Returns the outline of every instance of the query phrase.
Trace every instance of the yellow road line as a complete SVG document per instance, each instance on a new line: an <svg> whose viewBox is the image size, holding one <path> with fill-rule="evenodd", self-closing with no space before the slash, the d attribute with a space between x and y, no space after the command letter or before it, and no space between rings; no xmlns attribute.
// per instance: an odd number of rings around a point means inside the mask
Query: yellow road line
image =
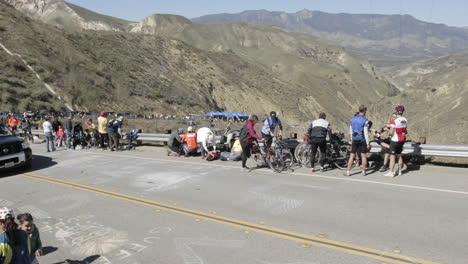
<svg viewBox="0 0 468 264"><path fill-rule="evenodd" d="M396 264L437 264L434 262L423 260L383 251L359 246L318 237L301 234L285 230L244 221L198 211L179 207L154 201L110 191L76 183L28 173L19 175L21 176L74 188L131 202L180 214L207 220L213 222L236 227L290 240L335 250L352 254L371 258Z"/></svg>

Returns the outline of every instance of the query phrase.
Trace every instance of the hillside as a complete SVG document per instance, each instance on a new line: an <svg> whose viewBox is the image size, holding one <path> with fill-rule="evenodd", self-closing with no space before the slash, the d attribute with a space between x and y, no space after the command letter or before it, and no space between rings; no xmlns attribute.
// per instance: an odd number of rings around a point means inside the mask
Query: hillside
<svg viewBox="0 0 468 264"><path fill-rule="evenodd" d="M288 90L288 84L275 78L264 70L243 60L236 55L206 52L192 47L180 41L154 36L124 33L92 31L86 32L69 32L34 21L0 1L0 28L2 44L13 52L17 53L40 74L41 78L51 85L62 98L76 109L94 111L122 111L171 113L202 112L211 109L222 109L262 113L285 103L281 93ZM16 60L0 49L0 58L6 69L0 73L2 101L1 109L19 111L28 109L45 110L52 108L59 110L65 110L64 104L49 93L20 60ZM261 101L254 100L261 97Z"/></svg>
<svg viewBox="0 0 468 264"><path fill-rule="evenodd" d="M254 10L235 14L215 14L192 19L196 23L243 22L257 24L270 24L313 35L330 41L366 57L373 63L379 65L387 65L399 64L426 58L447 55L451 53L463 51L468 49L468 29L451 27L445 25L425 22L408 15L379 15L357 14L334 14L317 11L303 10L295 13L273 12L262 10Z"/></svg>
<svg viewBox="0 0 468 264"><path fill-rule="evenodd" d="M412 125L418 128L418 131L422 134L428 135L431 142L448 143L461 143L468 144L468 88L468 53L461 53L419 62L402 67L393 69L392 74L397 82L406 87L405 91L397 97L402 102L408 105L408 109L413 116Z"/></svg>
<svg viewBox="0 0 468 264"><path fill-rule="evenodd" d="M104 30L123 31L127 24L131 23L131 22L113 17L102 15L64 1L62 0L2 0L18 9L32 18L40 20L46 23L70 30L79 30L83 29L98 30Z"/></svg>
<svg viewBox="0 0 468 264"><path fill-rule="evenodd" d="M309 35L293 32L283 28L266 25L255 25L243 23L222 23L205 25L195 24L181 17L168 15L153 15L140 22L133 25L132 32L164 36L178 39L203 50L235 54L273 74L279 79L292 84L284 94L289 96L289 102L281 107L280 114L284 116L292 112L292 116L304 111L308 121L315 117L322 110L333 114L329 116L336 124L343 124L347 122L350 115L360 103L369 105L385 97L397 95L400 91L389 83L384 75L366 61L358 58L350 54L343 49L335 46Z"/></svg>

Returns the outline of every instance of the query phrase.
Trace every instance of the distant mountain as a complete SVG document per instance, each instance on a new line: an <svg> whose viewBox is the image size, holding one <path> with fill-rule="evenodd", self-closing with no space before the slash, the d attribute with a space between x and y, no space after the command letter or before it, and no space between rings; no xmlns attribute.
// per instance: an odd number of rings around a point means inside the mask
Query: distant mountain
<svg viewBox="0 0 468 264"><path fill-rule="evenodd" d="M269 24L284 27L299 32L307 33L330 41L366 57L372 62L383 65L399 64L426 58L447 55L451 53L468 50L468 29L452 27L441 24L428 23L407 15L379 15L357 14L333 14L317 11L302 10L296 13L274 12L263 10L256 10L233 14L216 14L193 19L192 22L199 23L242 22L257 24Z"/></svg>

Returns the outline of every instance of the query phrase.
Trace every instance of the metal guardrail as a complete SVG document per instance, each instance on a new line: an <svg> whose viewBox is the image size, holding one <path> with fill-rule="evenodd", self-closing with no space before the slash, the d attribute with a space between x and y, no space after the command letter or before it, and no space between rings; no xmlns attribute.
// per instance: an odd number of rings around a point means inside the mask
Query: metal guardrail
<svg viewBox="0 0 468 264"><path fill-rule="evenodd" d="M468 158L468 145L450 145L428 144L410 143L406 143L404 146L403 154L419 156L432 156L449 157ZM144 141L161 142L167 142L169 138L170 134L158 134L140 133L138 136L138 140ZM371 153L378 153L382 151L381 146L374 142L371 145ZM32 134L37 135L44 135L44 132L41 130L32 130ZM217 136L216 139L219 143L221 137ZM303 140L297 140L300 142Z"/></svg>

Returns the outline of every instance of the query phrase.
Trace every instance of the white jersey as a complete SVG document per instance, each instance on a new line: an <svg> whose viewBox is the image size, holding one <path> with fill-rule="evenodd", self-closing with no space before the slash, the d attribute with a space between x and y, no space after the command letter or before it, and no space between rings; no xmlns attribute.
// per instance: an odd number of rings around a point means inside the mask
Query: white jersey
<svg viewBox="0 0 468 264"><path fill-rule="evenodd" d="M398 117L390 123L391 128L395 129L391 140L394 142L404 142L406 141L407 129L407 119L404 117L400 116Z"/></svg>

